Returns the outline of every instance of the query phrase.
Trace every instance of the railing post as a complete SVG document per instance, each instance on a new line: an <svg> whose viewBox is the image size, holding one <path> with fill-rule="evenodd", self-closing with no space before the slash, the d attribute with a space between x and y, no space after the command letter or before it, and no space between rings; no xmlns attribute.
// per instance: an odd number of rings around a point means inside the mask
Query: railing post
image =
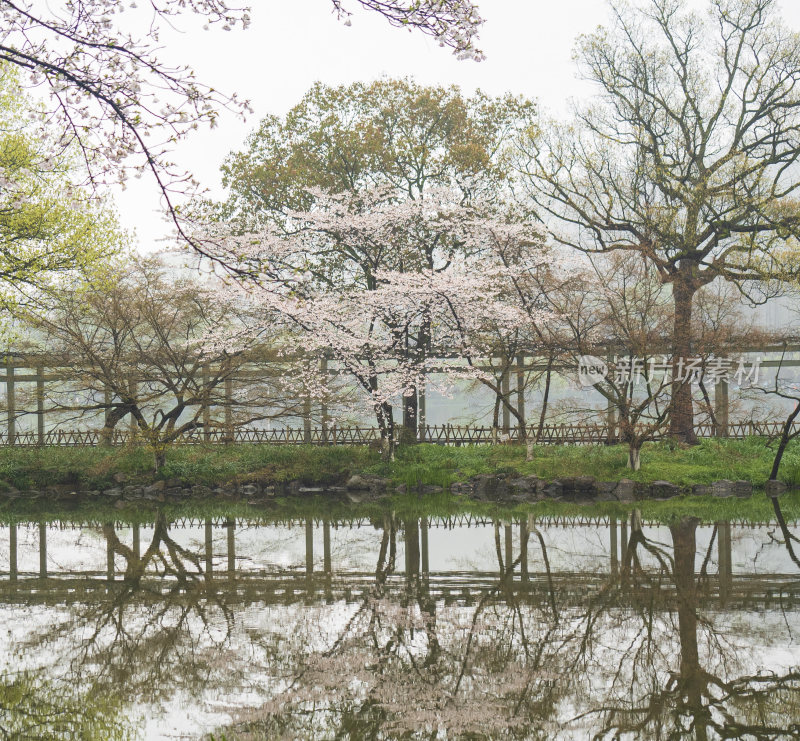
<svg viewBox="0 0 800 741"><path fill-rule="evenodd" d="M47 577L47 530L46 523L40 521L39 526L39 576L43 579Z"/></svg>
<svg viewBox="0 0 800 741"><path fill-rule="evenodd" d="M129 381L129 395L138 406L138 383L132 377ZM135 439L137 428L137 421L135 416L131 413L130 415L129 428L131 443Z"/></svg>
<svg viewBox="0 0 800 741"><path fill-rule="evenodd" d="M225 380L225 443L231 443L234 441L233 421L232 409L233 399L232 380L229 375Z"/></svg>
<svg viewBox="0 0 800 741"><path fill-rule="evenodd" d="M305 568L307 576L313 573L314 556L313 553L313 536L314 532L313 527L313 519L308 518L305 523L305 539L306 561Z"/></svg>
<svg viewBox="0 0 800 741"><path fill-rule="evenodd" d="M331 547L330 526L330 521L326 519L323 522L323 569L325 574L330 575L332 572Z"/></svg>
<svg viewBox="0 0 800 741"><path fill-rule="evenodd" d="M235 519L231 518L226 519L227 537L227 569L229 578L233 578L235 574L236 561L235 548Z"/></svg>
<svg viewBox="0 0 800 741"><path fill-rule="evenodd" d="M303 440L304 444L311 444L312 440L311 413L311 399L309 395L305 396L303 404Z"/></svg>
<svg viewBox="0 0 800 741"><path fill-rule="evenodd" d="M327 428L328 424L328 407L325 399L323 399L321 403L321 442L326 445L328 441L328 432ZM328 375L327 357L320 357L319 371L326 389L327 389Z"/></svg>
<svg viewBox="0 0 800 741"><path fill-rule="evenodd" d="M205 561L206 579L210 579L213 575L213 523L211 519L207 518L205 521Z"/></svg>
<svg viewBox="0 0 800 741"><path fill-rule="evenodd" d="M731 538L731 526L729 521L717 522L718 567L719 587L719 592L720 600L722 605L726 604L729 596L732 583L732 561Z"/></svg>
<svg viewBox="0 0 800 741"><path fill-rule="evenodd" d="M617 442L616 427L616 408L611 399L607 400L606 420L607 430L608 430L606 444L613 444Z"/></svg>
<svg viewBox="0 0 800 741"><path fill-rule="evenodd" d="M203 440L207 443L210 439L211 415L209 397L209 389L210 377L208 364L203 364L201 375L202 381L202 413L203 435Z"/></svg>
<svg viewBox="0 0 800 741"><path fill-rule="evenodd" d="M7 356L6 362L7 409L7 436L9 445L14 445L16 441L16 415L15 392L15 383L14 374L15 372L14 361L11 356Z"/></svg>
<svg viewBox="0 0 800 741"><path fill-rule="evenodd" d="M9 525L9 544L10 548L9 559L9 576L11 581L15 581L17 578L17 525L13 523Z"/></svg>
<svg viewBox="0 0 800 741"><path fill-rule="evenodd" d="M37 442L39 446L43 446L45 441L44 406L44 369L42 365L37 365L36 370L36 392L37 414Z"/></svg>
<svg viewBox="0 0 800 741"><path fill-rule="evenodd" d="M428 517L422 517L420 521L420 536L421 558L421 570L424 575L429 575L429 545L428 543L429 527Z"/></svg>
<svg viewBox="0 0 800 741"><path fill-rule="evenodd" d="M418 436L419 442L426 442L426 376L423 376L418 388Z"/></svg>
<svg viewBox="0 0 800 741"><path fill-rule="evenodd" d="M503 434L508 435L510 434L510 413L508 405L510 401L510 367L507 367L504 372L501 381L502 409L502 428Z"/></svg>

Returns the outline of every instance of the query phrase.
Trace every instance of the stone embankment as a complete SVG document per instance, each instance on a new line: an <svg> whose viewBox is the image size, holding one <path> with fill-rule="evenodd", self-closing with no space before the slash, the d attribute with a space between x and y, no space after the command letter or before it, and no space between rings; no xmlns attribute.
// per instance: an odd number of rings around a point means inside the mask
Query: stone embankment
<svg viewBox="0 0 800 741"><path fill-rule="evenodd" d="M407 490L405 486L393 487L388 479L375 476L355 475L338 485L308 483L299 480L275 483L250 482L212 486L197 485L189 486L177 479L156 481L145 485L129 483L125 474L116 474L114 485L102 490L82 490L64 485L50 486L40 490L10 490L1 495L8 499L19 499L72 502L85 501L109 502L149 501L160 502L215 498L254 501L268 500L276 496L334 496L358 503L404 493L427 495L444 492L441 486L424 485ZM565 477L550 481L538 477L500 473L476 475L467 481L451 484L450 491L454 495L475 500L512 504L545 500L588 503L601 502L631 502L648 499L664 500L684 494L713 496L718 498L749 497L753 492L753 484L748 481L719 480L707 485L682 486L666 481L644 483L625 478L618 481L599 481L590 476ZM764 487L768 496L778 496L789 488L781 481L769 481Z"/></svg>

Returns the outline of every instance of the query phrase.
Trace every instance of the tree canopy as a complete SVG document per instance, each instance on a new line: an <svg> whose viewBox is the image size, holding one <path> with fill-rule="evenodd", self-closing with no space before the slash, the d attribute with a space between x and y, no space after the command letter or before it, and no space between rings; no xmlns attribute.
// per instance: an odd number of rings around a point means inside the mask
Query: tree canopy
<svg viewBox="0 0 800 741"><path fill-rule="evenodd" d="M78 271L84 272L113 252L123 247L125 240L110 209L100 201L87 198L73 182L77 171L73 152L58 147L50 129L31 121L29 114L36 111L34 104L23 95L14 69L4 64L0 69L0 303L6 308L13 306L32 290L51 287L62 277Z"/></svg>
<svg viewBox="0 0 800 741"><path fill-rule="evenodd" d="M465 198L497 193L506 185L511 174L503 155L514 137L535 123L535 105L521 96L492 97L479 92L468 98L457 87L423 86L409 80L382 79L375 82L333 87L318 83L284 117L266 116L248 139L244 150L230 154L223 167L223 181L231 194L218 213L235 221L248 230L292 209L309 207L314 200L308 188L319 188L334 193L377 187L389 187L400 198L418 198L430 187L460 188Z"/></svg>
<svg viewBox="0 0 800 741"><path fill-rule="evenodd" d="M171 64L160 57L162 32L174 28L181 18L200 21L227 30L251 25L248 9L229 5L225 0L154 0L141 6L102 0L75 0L55 6L0 0L0 58L23 72L23 82L49 94L44 114L56 123L64 143L72 142L83 155L92 184L124 180L130 167L137 172L150 171L180 232L184 233L174 202L176 195L186 191L190 177L168 159L174 143L200 125L214 125L222 107L243 113L250 107L234 93L227 95L197 80L190 66ZM352 7L361 7L385 17L391 24L430 35L461 58L483 58L475 42L483 21L471 0L330 0L333 12L349 25Z"/></svg>

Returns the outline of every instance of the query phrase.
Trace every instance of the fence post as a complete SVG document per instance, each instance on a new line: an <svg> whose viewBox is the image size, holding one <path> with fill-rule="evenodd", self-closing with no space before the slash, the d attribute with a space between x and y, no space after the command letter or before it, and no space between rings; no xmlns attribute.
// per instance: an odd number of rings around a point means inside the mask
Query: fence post
<svg viewBox="0 0 800 741"><path fill-rule="evenodd" d="M205 576L206 580L212 579L213 573L213 523L210 518L206 518L204 523L205 557Z"/></svg>
<svg viewBox="0 0 800 741"><path fill-rule="evenodd" d="M14 361L11 356L7 356L6 361L6 368L7 376L6 380L7 392L7 422L8 444L14 446L16 439L16 418L14 366Z"/></svg>
<svg viewBox="0 0 800 741"><path fill-rule="evenodd" d="M613 444L617 442L616 425L616 407L610 398L607 402L606 419L606 423L608 431L606 444Z"/></svg>
<svg viewBox="0 0 800 741"><path fill-rule="evenodd" d="M717 424L715 432L717 437L728 437L729 433L729 392L727 380L720 379L715 387L714 396L715 417Z"/></svg>
<svg viewBox="0 0 800 741"><path fill-rule="evenodd" d="M232 579L235 575L236 560L235 549L235 518L227 518L225 526L227 529L227 566L228 576Z"/></svg>
<svg viewBox="0 0 800 741"><path fill-rule="evenodd" d="M40 578L47 578L47 528L46 523L40 522L38 526L39 530L39 574Z"/></svg>
<svg viewBox="0 0 800 741"><path fill-rule="evenodd" d="M203 400L202 407L203 440L207 443L210 439L210 432L211 420L209 398L209 387L210 377L208 363L202 365L202 398Z"/></svg>
<svg viewBox="0 0 800 741"><path fill-rule="evenodd" d="M39 365L36 368L36 392L37 414L37 442L39 446L43 446L45 441L44 410L44 371L43 366Z"/></svg>
<svg viewBox="0 0 800 741"><path fill-rule="evenodd" d="M232 384L232 380L229 375L225 380L225 443L232 443L234 440L233 424L232 411L233 395Z"/></svg>
<svg viewBox="0 0 800 741"><path fill-rule="evenodd" d="M17 527L16 523L11 523L9 526L9 546L10 550L9 557L9 576L12 581L17 580Z"/></svg>
<svg viewBox="0 0 800 741"><path fill-rule="evenodd" d="M138 383L132 377L129 381L129 395L138 406ZM137 430L137 423L136 418L131 412L129 424L130 440L132 442L134 441Z"/></svg>
<svg viewBox="0 0 800 741"><path fill-rule="evenodd" d="M314 560L313 549L314 542L313 538L314 532L314 528L313 519L307 518L305 522L305 536L306 566L306 574L309 575L313 573Z"/></svg>
<svg viewBox="0 0 800 741"><path fill-rule="evenodd" d="M311 444L312 440L311 413L311 399L309 395L306 395L303 403L303 442L306 444Z"/></svg>

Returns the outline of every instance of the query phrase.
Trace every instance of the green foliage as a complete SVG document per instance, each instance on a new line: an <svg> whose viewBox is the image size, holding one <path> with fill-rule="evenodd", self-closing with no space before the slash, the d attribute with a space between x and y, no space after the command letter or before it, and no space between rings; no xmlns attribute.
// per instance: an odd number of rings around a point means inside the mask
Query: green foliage
<svg viewBox="0 0 800 741"><path fill-rule="evenodd" d="M693 515L712 522L716 516L756 521L770 520L773 515L769 499L758 494L749 499L718 500L711 497L678 497L664 502L602 503L590 506L549 501L512 507L463 500L446 492L449 485L478 474L515 472L551 480L564 476L591 475L602 481L627 477L644 482L665 479L684 486L726 478L748 480L759 486L767 480L772 454L761 437L742 440L704 440L697 446L676 448L666 443L650 443L643 448L641 470L635 473L626 469L626 446L544 446L534 449L534 460L526 461L524 447L503 445L463 447L416 445L401 449L395 461L386 464L377 452L366 447L343 447L239 445L179 446L169 450L160 478L178 479L186 486L248 481L275 482L294 480L335 483L356 472L381 475L407 487L409 494L357 506L345 501L323 497L275 498L266 505L272 515L348 517L356 513L379 517L387 507L404 516L448 515L466 511L503 516L533 512L536 516L593 515L623 516L635 506L650 518L666 521L676 516ZM4 448L0 448L0 479L8 486L26 489L59 485L92 490L118 486L113 475L126 474L127 483L148 482L153 479L151 455L145 447L105 448ZM264 516L263 506L212 499L163 506L170 516ZM0 503L0 519L14 519L24 513L38 518L57 519L67 512L47 499ZM104 504L83 503L68 516L102 519L112 510L114 519L136 521L148 513L139 502L111 510ZM800 440L790 444L784 478L791 484L800 485ZM782 498L786 518L800 518L800 496L793 494ZM441 485L446 491L432 496L418 496L417 486Z"/></svg>
<svg viewBox="0 0 800 741"><path fill-rule="evenodd" d="M527 475L536 475L550 480L565 476L590 475L600 480L618 480L625 477L644 482L667 480L680 485L705 484L721 479L743 479L760 486L769 478L773 452L762 438L755 437L742 440L705 439L695 446L675 446L669 442L647 443L641 450L641 471L633 472L626 467L628 452L627 446L535 446L532 461L526 461L526 449L521 446L476 446L455 448L430 445L418 445L401 450L394 465L382 471L409 485L418 482L448 486L451 482L464 480L476 474L511 472ZM800 442L794 442L787 450L781 478L791 484L800 485Z"/></svg>
<svg viewBox="0 0 800 741"><path fill-rule="evenodd" d="M311 200L306 188L315 187L333 192L356 191L373 185L389 185L405 195L417 193L428 187L471 184L470 188L491 188L507 179L510 171L502 156L504 146L516 132L532 127L536 106L526 99L509 95L496 99L479 92L467 98L455 87L427 87L408 80L382 79L374 82L332 87L317 82L284 118L266 117L248 139L244 150L230 154L223 167L223 181L231 196L218 213L225 219L235 218L247 229L288 209L309 207Z"/></svg>
<svg viewBox="0 0 800 741"><path fill-rule="evenodd" d="M0 305L13 308L26 289L52 286L59 276L90 270L107 256L123 248L126 240L109 209L101 203L88 200L72 181L76 170L70 150L41 124L36 123L38 111L34 103L22 93L14 67L0 64Z"/></svg>
<svg viewBox="0 0 800 741"><path fill-rule="evenodd" d="M121 703L106 692L89 692L79 696L69 687L45 682L29 671L0 677L0 727L4 738L23 739L38 739L45 741L120 741L134 737L131 731L120 719Z"/></svg>
<svg viewBox="0 0 800 741"><path fill-rule="evenodd" d="M524 475L536 475L550 480L565 476L590 475L600 480L616 480L625 477L644 482L664 479L680 485L706 484L719 479L744 479L760 485L767 481L773 454L761 437L742 440L703 440L696 446L674 448L670 443L648 443L642 449L642 469L635 473L626 468L627 446L542 446L534 449L533 461L526 461L525 447L508 445L450 447L424 444L401 448L392 463L381 461L379 452L366 447L333 446L207 445L177 446L170 450L158 478L179 479L184 483L210 485L248 480L275 482L294 480L333 483L354 472L385 476L414 490L418 485L438 485L444 487L478 474L515 472ZM69 485L86 489L99 489L114 485L114 473L124 473L133 480L152 480L152 456L145 447L134 446L113 448L0 447L0 480L18 489L42 488L51 485ZM791 484L800 486L800 441L793 441L787 450L781 478Z"/></svg>

